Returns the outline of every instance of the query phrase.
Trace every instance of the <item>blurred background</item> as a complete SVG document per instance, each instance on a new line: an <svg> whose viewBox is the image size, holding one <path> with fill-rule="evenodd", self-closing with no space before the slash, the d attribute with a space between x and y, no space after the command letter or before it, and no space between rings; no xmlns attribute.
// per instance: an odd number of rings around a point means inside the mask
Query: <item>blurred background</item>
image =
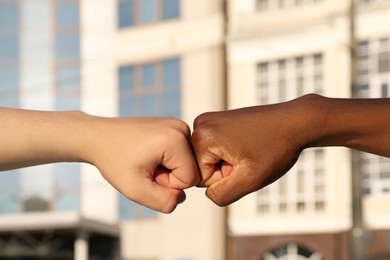
<svg viewBox="0 0 390 260"><path fill-rule="evenodd" d="M389 96L390 70L390 0L381 0L98 0L0 0L0 106L44 110L82 110L93 115L108 116L176 116L191 125L195 117L203 112L286 101L307 93L316 93L331 97L357 97L372 98ZM390 259L390 160L382 157L355 152L342 148L316 148L305 151L289 174L263 190L251 194L226 208L219 208L205 197L203 189L192 188L187 191L187 201L169 215L160 214L127 200L110 186L93 166L81 164L61 164L40 166L0 173L0 259L77 259L182 260L305 260Z"/></svg>

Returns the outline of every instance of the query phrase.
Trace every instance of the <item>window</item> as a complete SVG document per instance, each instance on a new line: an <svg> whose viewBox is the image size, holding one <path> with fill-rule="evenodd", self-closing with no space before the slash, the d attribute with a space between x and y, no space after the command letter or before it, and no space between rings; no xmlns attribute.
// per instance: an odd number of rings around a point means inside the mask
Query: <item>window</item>
<svg viewBox="0 0 390 260"><path fill-rule="evenodd" d="M292 244L285 245L272 250L264 255L259 259L264 260L286 260L290 259L305 260L319 260L323 259L321 254L318 252L314 252L305 247L296 244L290 243Z"/></svg>
<svg viewBox="0 0 390 260"><path fill-rule="evenodd" d="M0 107L18 107L18 102L19 72L18 66L19 58L19 37L18 33L19 29L19 7L17 1L2 1L0 4L0 80L1 84L0 93Z"/></svg>
<svg viewBox="0 0 390 260"><path fill-rule="evenodd" d="M180 0L119 0L118 7L118 27L122 28L142 24L146 24L153 23L159 21L165 20L176 19L180 17Z"/></svg>
<svg viewBox="0 0 390 260"><path fill-rule="evenodd" d="M180 91L181 81L181 59L176 57L159 61L142 64L127 65L120 67L118 71L120 100L119 101L119 110L120 116L171 116L180 117L181 99ZM157 212L130 201L120 194L120 205L119 214L121 219L151 218L157 216Z"/></svg>
<svg viewBox="0 0 390 260"><path fill-rule="evenodd" d="M56 23L55 30L55 46L56 62L55 77L56 81L55 94L56 98L55 107L58 110L71 110L80 109L81 104L80 91L80 51L79 4L77 0L57 0L55 3L55 19Z"/></svg>
<svg viewBox="0 0 390 260"><path fill-rule="evenodd" d="M56 75L56 110L75 110L80 109L81 104L80 101L80 77L79 68L76 64L75 66L66 66L57 68Z"/></svg>
<svg viewBox="0 0 390 260"><path fill-rule="evenodd" d="M325 198L326 192L326 186L324 158L324 148L317 148L315 149L309 149L304 151L295 166L290 170L291 174L287 174L274 183L256 193L257 203L257 213L261 215L276 214L300 214L309 212L314 213L322 213L326 208L326 202Z"/></svg>
<svg viewBox="0 0 390 260"><path fill-rule="evenodd" d="M80 187L81 183L80 176L80 164L76 163L62 163L54 165L54 193L54 200L55 210L60 211L72 210L76 211L79 209L80 195Z"/></svg>
<svg viewBox="0 0 390 260"><path fill-rule="evenodd" d="M276 182L256 193L257 202L257 211L259 215L276 214L299 214L308 212L317 213L323 212L326 208L325 193L326 195L326 178L324 161L325 150L322 148L304 150L296 164L290 171L294 174L289 174L281 178ZM323 58L322 54L313 54L285 59L278 59L271 61L263 61L258 63L256 79L257 81L257 100L258 104L266 104L280 102L292 99L307 93L316 93L321 94L323 91Z"/></svg>
<svg viewBox="0 0 390 260"><path fill-rule="evenodd" d="M300 57L263 62L258 63L257 68L257 100L259 104L266 104L285 101L302 95L308 93L313 93L322 94L323 90L323 58L321 54L315 54Z"/></svg>
<svg viewBox="0 0 390 260"><path fill-rule="evenodd" d="M77 110L81 108L81 97L80 84L81 80L80 69L80 20L79 1L75 0L57 0L54 2L55 8L55 25L54 29L55 37L55 67L54 71L55 79L55 87L54 91L55 97L55 110ZM52 196L50 203L50 210L63 211L79 211L80 201L80 176L81 168L80 164L74 163L60 163L53 166L52 172L53 176L51 184Z"/></svg>
<svg viewBox="0 0 390 260"><path fill-rule="evenodd" d="M275 10L280 10L289 8L293 8L310 5L315 4L322 1L323 0L256 0L256 10L259 12L263 12Z"/></svg>
<svg viewBox="0 0 390 260"><path fill-rule="evenodd" d="M354 0L359 4L363 5L374 4L386 4L387 2L388 1L378 0Z"/></svg>
<svg viewBox="0 0 390 260"><path fill-rule="evenodd" d="M389 97L390 73L390 40L387 36L382 38L365 40L358 43L358 84L354 91L356 97L365 98L370 98ZM374 196L390 196L390 159L367 153L360 153L361 169L363 176L363 181L362 185L366 194Z"/></svg>
<svg viewBox="0 0 390 260"><path fill-rule="evenodd" d="M20 211L20 205L19 200L20 202L19 189L19 172L16 170L12 170L14 171L0 172L0 214L9 213L14 213Z"/></svg>
<svg viewBox="0 0 390 260"><path fill-rule="evenodd" d="M121 116L171 116L180 117L180 109L181 105L180 98L180 86L181 82L180 73L180 58L172 58L159 62L155 62L138 65L130 65L119 67L119 81L120 97L119 108Z"/></svg>

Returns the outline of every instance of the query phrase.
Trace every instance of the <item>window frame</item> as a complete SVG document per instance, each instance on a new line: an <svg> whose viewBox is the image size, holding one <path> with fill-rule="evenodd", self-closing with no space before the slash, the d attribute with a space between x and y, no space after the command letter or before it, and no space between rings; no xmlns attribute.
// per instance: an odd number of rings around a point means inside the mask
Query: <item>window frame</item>
<svg viewBox="0 0 390 260"><path fill-rule="evenodd" d="M181 1L177 0L177 7L178 11L177 16L166 17L166 15L164 12L164 1L168 0L118 0L117 5L117 28L124 29L138 26L142 26L153 25L164 21L168 21L180 19L181 15ZM150 21L143 21L141 15L141 11L143 1L155 1L155 17ZM132 19L128 20L123 17L124 13L121 12L121 4L129 4L132 3L132 16L131 14ZM123 24L122 21L127 21L127 23Z"/></svg>

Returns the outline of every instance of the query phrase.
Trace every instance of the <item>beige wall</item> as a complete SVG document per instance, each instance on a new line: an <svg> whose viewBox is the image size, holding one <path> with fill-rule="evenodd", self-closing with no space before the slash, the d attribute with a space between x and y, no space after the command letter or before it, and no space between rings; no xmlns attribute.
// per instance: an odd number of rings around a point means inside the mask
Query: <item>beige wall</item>
<svg viewBox="0 0 390 260"><path fill-rule="evenodd" d="M115 36L115 60L118 66L122 64L139 63L157 60L172 56L180 56L182 67L182 117L191 127L195 117L201 113L212 110L221 110L223 105L223 57L221 48L223 39L223 21L218 1L208 1L204 0L195 2L191 1L182 1L182 19L169 21L159 24L122 30ZM171 214L167 215L159 214L157 219L148 220L122 221L121 226L121 249L123 258L148 258L166 260L177 259L224 260L224 210L211 203L204 194L204 189L192 188L186 191L187 200L182 204Z"/></svg>
<svg viewBox="0 0 390 260"><path fill-rule="evenodd" d="M297 10L288 10L276 13L260 14L254 12L254 6L248 1L231 1L230 12L233 16L230 20L231 30L228 37L228 65L229 75L228 104L229 108L233 108L256 105L256 66L259 61L269 61L315 53L323 53L324 60L325 88L325 95L337 97L350 97L348 18L340 14L345 13L347 7L346 2L325 1L321 4ZM326 164L326 185L328 189L326 196L327 207L325 212L317 215L281 215L266 217L257 214L255 210L256 200L255 194L249 195L232 205L229 212L229 225L234 235L241 235L301 233L332 232L349 229L350 225L350 157L348 149L333 148L326 150L325 158ZM294 96L289 91L291 100Z"/></svg>

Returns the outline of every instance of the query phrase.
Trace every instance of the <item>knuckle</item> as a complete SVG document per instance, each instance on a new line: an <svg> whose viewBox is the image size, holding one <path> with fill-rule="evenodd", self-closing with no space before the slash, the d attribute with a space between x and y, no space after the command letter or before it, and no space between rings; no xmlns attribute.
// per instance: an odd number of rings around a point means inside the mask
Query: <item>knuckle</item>
<svg viewBox="0 0 390 260"><path fill-rule="evenodd" d="M166 128L164 129L160 129L160 136L164 138L162 139L166 142L170 142L172 141L179 142L187 142L187 139L185 135L181 132L176 129L172 128Z"/></svg>
<svg viewBox="0 0 390 260"><path fill-rule="evenodd" d="M206 142L213 139L213 128L209 125L204 125L204 126L196 128L193 133L191 139L193 144L199 144L203 142Z"/></svg>
<svg viewBox="0 0 390 260"><path fill-rule="evenodd" d="M194 128L200 127L210 121L210 119L215 112L206 112L204 113L203 113L197 116L194 121Z"/></svg>
<svg viewBox="0 0 390 260"><path fill-rule="evenodd" d="M178 119L174 117L168 117L165 119L167 119L170 126L187 135L189 135L191 131L190 128L187 123L182 120Z"/></svg>

